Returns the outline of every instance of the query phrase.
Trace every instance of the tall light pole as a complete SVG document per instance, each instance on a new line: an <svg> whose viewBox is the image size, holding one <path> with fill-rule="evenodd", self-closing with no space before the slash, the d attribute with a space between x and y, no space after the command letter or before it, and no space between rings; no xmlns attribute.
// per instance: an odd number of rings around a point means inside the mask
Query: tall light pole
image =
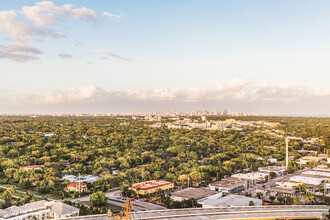
<svg viewBox="0 0 330 220"><path fill-rule="evenodd" d="M290 137L286 137L285 139L286 143L286 168L288 168L289 162L289 150L288 148L289 140L293 139L296 140L303 140L302 138L292 137L288 136Z"/></svg>

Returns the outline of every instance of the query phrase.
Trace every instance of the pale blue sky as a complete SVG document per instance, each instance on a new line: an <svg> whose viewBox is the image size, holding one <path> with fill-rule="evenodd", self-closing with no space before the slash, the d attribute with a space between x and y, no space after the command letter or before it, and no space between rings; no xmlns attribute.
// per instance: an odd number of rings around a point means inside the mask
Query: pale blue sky
<svg viewBox="0 0 330 220"><path fill-rule="evenodd" d="M216 83L230 84L234 80L250 81L248 92L255 98L256 94L260 94L259 90L268 91L266 86L279 88L283 86L300 89L300 94L285 94L286 100L290 97L295 100L307 95L318 96L325 100L329 97L330 73L330 1L298 1L276 0L271 1L199 0L165 0L134 1L116 0L55 0L54 5L72 4L72 10L85 7L94 11L98 17L94 19L77 19L58 13L60 21L37 27L39 31L51 29L55 32L65 34L65 38L56 39L39 35L31 37L31 41L23 42L9 36L4 22L0 38L0 59L6 45L15 44L36 48L43 54L36 54L37 60L18 62L3 55L0 61L1 70L0 95L5 100L26 95L33 96L42 95L50 91L66 94L68 90L91 86L107 91L118 91L126 93L130 90L153 91L159 89L180 89L186 91L193 87L201 89L214 88ZM15 20L31 26L33 21L20 12L24 6L31 6L40 1L24 0L12 0L0 2L0 11L15 10L17 16ZM264 109L254 109L244 105L238 106L220 99L218 105L237 110L262 113ZM330 106L322 104L309 111L313 113L329 113ZM286 113L297 113L297 105L282 112L276 109L272 112ZM108 59L99 59L106 54L95 53L99 50L121 57L108 56ZM59 101L55 111L60 111L62 106L66 111L72 111ZM92 111L104 112L112 109L100 107ZM72 58L61 59L58 54L69 54ZM121 17L103 16L104 11ZM143 104L139 103L139 109L150 110ZM201 108L205 105L197 101L196 106ZM39 105L35 105L30 111L36 111ZM271 99L280 96L274 92ZM6 111L16 111L14 106ZM204 108L213 108L213 104ZM187 109L195 107L187 105ZM174 96L179 100L179 94ZM166 110L163 106L160 110Z"/></svg>

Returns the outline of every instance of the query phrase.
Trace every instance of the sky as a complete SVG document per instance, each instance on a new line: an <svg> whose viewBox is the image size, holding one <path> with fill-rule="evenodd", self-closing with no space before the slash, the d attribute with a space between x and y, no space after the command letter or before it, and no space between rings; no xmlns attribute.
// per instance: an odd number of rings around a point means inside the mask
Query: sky
<svg viewBox="0 0 330 220"><path fill-rule="evenodd" d="M58 0L54 1L12 0L0 2L0 114L43 113L110 113L164 111L173 110L181 111L227 109L233 112L240 112L264 114L320 115L330 115L330 2L326 0L307 1L303 0L180 0L147 0Z"/></svg>

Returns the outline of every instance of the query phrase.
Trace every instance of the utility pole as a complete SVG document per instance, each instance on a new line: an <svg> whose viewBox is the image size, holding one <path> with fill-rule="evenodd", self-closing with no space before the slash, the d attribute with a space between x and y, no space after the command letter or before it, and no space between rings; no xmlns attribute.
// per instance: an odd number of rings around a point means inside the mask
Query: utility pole
<svg viewBox="0 0 330 220"><path fill-rule="evenodd" d="M79 184L78 186L79 194L79 198L80 196L80 190L81 192L80 183L80 174L79 172L79 176L78 180Z"/></svg>
<svg viewBox="0 0 330 220"><path fill-rule="evenodd" d="M190 182L189 173L188 176L188 187L189 189Z"/></svg>
<svg viewBox="0 0 330 220"><path fill-rule="evenodd" d="M144 182L144 166L142 166L142 182Z"/></svg>
<svg viewBox="0 0 330 220"><path fill-rule="evenodd" d="M288 147L289 140L288 137L285 139L286 143L286 166L288 169L289 161L289 155L288 150L289 152Z"/></svg>
<svg viewBox="0 0 330 220"><path fill-rule="evenodd" d="M285 138L286 146L286 168L288 168L289 164L289 150L288 148L289 140L293 139L298 140L303 140L302 138L292 137L289 136Z"/></svg>
<svg viewBox="0 0 330 220"><path fill-rule="evenodd" d="M268 183L270 180L270 169L268 165Z"/></svg>

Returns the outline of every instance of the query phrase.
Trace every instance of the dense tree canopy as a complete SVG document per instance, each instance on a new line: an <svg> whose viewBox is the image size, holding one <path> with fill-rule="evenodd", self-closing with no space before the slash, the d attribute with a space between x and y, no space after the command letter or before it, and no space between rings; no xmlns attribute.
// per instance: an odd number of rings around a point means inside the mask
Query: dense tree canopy
<svg viewBox="0 0 330 220"><path fill-rule="evenodd" d="M213 131L209 130L190 129L149 128L150 122L128 118L104 117L48 117L44 116L37 118L13 116L3 117L0 120L0 184L9 183L27 189L32 189L42 194L52 193L63 197L63 189L69 183L61 180L64 174L83 175L89 174L100 175L101 179L89 185L90 192L105 191L113 187L130 185L143 180L162 179L175 182L180 188L188 185L188 176L190 185L206 184L210 182L249 168L253 170L268 163L267 158L273 157L283 161L285 154L285 142L283 138L271 135L275 130L283 131L283 135L291 135L310 139L319 138L316 144L307 144L293 139L290 143L290 150L296 159L303 155L296 150L304 149L322 152L329 148L330 118L295 118L273 117L251 117L235 118L247 121L252 120L264 120L282 123L275 128L260 126L247 126L240 130ZM41 170L25 170L21 168L28 165L41 165ZM223 120L227 118L213 118L208 119ZM297 164L292 164L293 169ZM268 148L272 146L277 148Z"/></svg>

